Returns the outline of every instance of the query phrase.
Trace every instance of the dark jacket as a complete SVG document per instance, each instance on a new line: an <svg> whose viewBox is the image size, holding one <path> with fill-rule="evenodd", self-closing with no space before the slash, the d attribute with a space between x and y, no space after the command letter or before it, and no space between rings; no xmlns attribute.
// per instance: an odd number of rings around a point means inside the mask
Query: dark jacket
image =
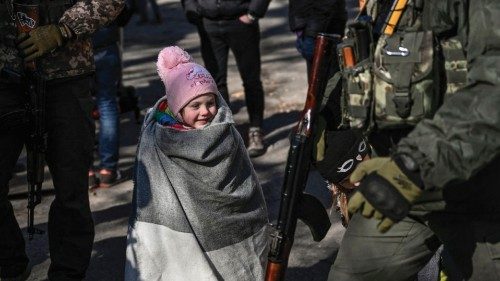
<svg viewBox="0 0 500 281"><path fill-rule="evenodd" d="M265 14L269 6L270 0L183 0L182 3L186 14L196 14L200 16L214 20L235 19L245 14L249 13L255 17L262 18Z"/></svg>
<svg viewBox="0 0 500 281"><path fill-rule="evenodd" d="M320 32L343 34L346 21L347 21L347 12L345 8L345 0L289 0L289 24L291 31L303 31L306 36L315 36Z"/></svg>

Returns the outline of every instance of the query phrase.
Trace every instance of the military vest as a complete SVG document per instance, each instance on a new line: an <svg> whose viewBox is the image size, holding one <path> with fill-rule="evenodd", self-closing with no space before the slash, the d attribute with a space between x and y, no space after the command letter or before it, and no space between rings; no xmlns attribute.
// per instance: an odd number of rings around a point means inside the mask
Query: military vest
<svg viewBox="0 0 500 281"><path fill-rule="evenodd" d="M408 0L397 25L391 35L380 33L380 24L387 24L386 16L394 11L394 7L385 11L381 7L382 1L368 1L367 8L368 16L358 17L356 21L348 25L345 38L338 48L341 66L343 89L341 100L342 126L350 128L362 129L366 131L385 129L398 129L412 127L425 118L431 118L444 100L466 84L467 64L462 46L456 38L439 38L430 30L422 29L422 1Z"/></svg>

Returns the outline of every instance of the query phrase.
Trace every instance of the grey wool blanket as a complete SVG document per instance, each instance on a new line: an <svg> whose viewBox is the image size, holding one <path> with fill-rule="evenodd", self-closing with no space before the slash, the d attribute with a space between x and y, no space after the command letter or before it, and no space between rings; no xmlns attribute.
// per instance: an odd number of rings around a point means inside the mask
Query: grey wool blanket
<svg viewBox="0 0 500 281"><path fill-rule="evenodd" d="M252 281L263 280L268 249L267 212L261 188L241 137L235 127L231 112L226 103L217 95L218 112L213 121L202 129L181 131L155 123L154 112L163 98L159 100L146 116L138 145L134 179L133 210L129 223L126 254L125 280L247 280Z"/></svg>

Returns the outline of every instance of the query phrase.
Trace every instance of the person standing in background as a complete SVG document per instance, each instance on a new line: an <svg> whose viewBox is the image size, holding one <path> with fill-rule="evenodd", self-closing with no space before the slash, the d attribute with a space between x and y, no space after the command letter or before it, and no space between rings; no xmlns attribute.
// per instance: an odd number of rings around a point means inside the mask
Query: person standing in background
<svg viewBox="0 0 500 281"><path fill-rule="evenodd" d="M262 131L264 110L264 92L261 80L260 39L260 30L258 20L264 16L271 0L237 0L227 1L205 0L182 0L183 7L188 21L196 25L200 36L202 58L207 69L212 75L222 96L228 104L230 103L227 85L227 66L229 50L233 52L239 72L243 81L246 103L249 116L250 126L248 133L248 142L247 151L251 157L256 157L265 153L264 136Z"/></svg>
<svg viewBox="0 0 500 281"><path fill-rule="evenodd" d="M347 19L347 12L345 6L345 0L289 0L289 22L290 30L295 33L297 37L296 42L296 47L299 52L306 61L308 77L311 69L316 36L320 33L329 33L343 35Z"/></svg>
<svg viewBox="0 0 500 281"><path fill-rule="evenodd" d="M120 174L117 168L119 157L119 116L120 112L118 102L118 91L120 87L122 72L122 66L120 46L121 42L121 28L125 26L129 21L132 15L134 6L131 0L126 0L124 8L118 17L110 24L98 30L94 35L92 39L96 69L96 73L94 83L94 94L99 115L98 153L100 162L97 173L92 166L89 172L89 188L102 187L108 187L115 183L120 178Z"/></svg>

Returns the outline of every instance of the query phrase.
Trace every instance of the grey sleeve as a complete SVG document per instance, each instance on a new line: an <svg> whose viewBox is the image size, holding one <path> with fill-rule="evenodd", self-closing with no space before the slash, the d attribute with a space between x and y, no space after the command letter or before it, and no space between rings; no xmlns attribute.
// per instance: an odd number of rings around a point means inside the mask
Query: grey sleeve
<svg viewBox="0 0 500 281"><path fill-rule="evenodd" d="M426 187L443 187L450 183L462 182L468 180L491 161L500 155L500 87L478 83L457 93L445 103L432 120L423 121L404 139L398 145L397 151L409 154L420 164L421 174ZM497 72L500 66L497 65Z"/></svg>

